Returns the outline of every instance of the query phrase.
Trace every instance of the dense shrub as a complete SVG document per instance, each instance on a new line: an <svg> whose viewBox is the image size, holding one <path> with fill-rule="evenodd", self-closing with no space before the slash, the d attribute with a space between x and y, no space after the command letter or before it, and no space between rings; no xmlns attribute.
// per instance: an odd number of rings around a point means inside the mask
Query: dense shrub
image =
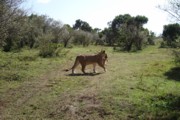
<svg viewBox="0 0 180 120"><path fill-rule="evenodd" d="M74 36L73 43L79 45L83 45L84 47L90 45L93 41L92 42L93 37L91 33L80 30L74 32Z"/></svg>
<svg viewBox="0 0 180 120"><path fill-rule="evenodd" d="M49 57L58 56L60 51L61 51L62 47L59 45L55 43L51 43L53 42L51 40L53 39L53 35L49 33L47 34L43 34L43 35L39 37L39 42L40 40L39 47L40 51L39 52L39 56L43 57L46 58L44 57Z"/></svg>
<svg viewBox="0 0 180 120"><path fill-rule="evenodd" d="M163 35L163 40L166 42L164 43L168 45L167 46L174 48L180 47L180 36L179 38L180 34L180 26L177 22L176 24L172 24L166 25L164 27L162 37Z"/></svg>
<svg viewBox="0 0 180 120"><path fill-rule="evenodd" d="M61 53L62 47L57 45L58 44L48 43L40 47L39 56L46 58L47 57L54 57L59 56L60 51Z"/></svg>
<svg viewBox="0 0 180 120"><path fill-rule="evenodd" d="M179 67L180 65L180 51L173 51L175 58L175 62Z"/></svg>

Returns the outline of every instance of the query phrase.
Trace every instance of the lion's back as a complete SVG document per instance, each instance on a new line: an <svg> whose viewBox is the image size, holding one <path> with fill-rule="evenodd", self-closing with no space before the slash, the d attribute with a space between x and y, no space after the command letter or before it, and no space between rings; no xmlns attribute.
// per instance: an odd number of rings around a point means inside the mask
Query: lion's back
<svg viewBox="0 0 180 120"><path fill-rule="evenodd" d="M99 60L97 57L98 56L92 55L81 55L77 56L77 58L80 63L89 64L97 63Z"/></svg>

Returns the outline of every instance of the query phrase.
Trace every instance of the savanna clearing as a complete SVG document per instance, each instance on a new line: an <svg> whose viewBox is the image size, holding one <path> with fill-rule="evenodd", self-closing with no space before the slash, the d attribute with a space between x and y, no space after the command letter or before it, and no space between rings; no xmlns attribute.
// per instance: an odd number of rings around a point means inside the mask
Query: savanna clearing
<svg viewBox="0 0 180 120"><path fill-rule="evenodd" d="M16 53L11 52L9 53L0 52L0 113L0 119L5 120L11 119L16 120L26 119L31 120L39 119L56 120L63 119L67 120L102 119L112 120L121 119L180 119L180 68L175 67L173 60L172 50L163 48L163 49L153 46L148 47L142 51L129 53L125 52L119 52L115 51L110 47L91 46L86 48L80 47L76 47L64 50L61 56L54 58L42 58L38 57L38 51L25 49L23 51ZM78 75L71 75L71 71L65 73L63 70L72 66L76 55L81 54L88 54L97 53L100 49L105 49L108 55L107 71L105 74L102 68L98 67L97 68L98 73L92 75L92 65L87 67L86 70L90 74L83 75L79 67L76 71Z"/></svg>

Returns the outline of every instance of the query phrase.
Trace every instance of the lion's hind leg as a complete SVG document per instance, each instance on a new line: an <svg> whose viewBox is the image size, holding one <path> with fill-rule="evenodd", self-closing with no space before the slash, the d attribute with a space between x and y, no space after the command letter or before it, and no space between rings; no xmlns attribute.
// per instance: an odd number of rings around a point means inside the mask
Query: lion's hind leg
<svg viewBox="0 0 180 120"><path fill-rule="evenodd" d="M80 63L78 59L78 58L77 56L74 64L72 68L72 74L76 73L75 72L75 69Z"/></svg>
<svg viewBox="0 0 180 120"><path fill-rule="evenodd" d="M93 72L96 73L96 63L93 63Z"/></svg>
<svg viewBox="0 0 180 120"><path fill-rule="evenodd" d="M85 69L86 65L84 64L82 64L82 71L85 75L86 74Z"/></svg>

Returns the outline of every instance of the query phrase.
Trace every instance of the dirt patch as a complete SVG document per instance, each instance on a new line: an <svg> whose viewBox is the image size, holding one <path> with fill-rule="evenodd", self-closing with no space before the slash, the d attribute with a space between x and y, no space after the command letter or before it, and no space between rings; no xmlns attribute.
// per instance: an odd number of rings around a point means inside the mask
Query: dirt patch
<svg viewBox="0 0 180 120"><path fill-rule="evenodd" d="M1 100L0 101L0 119L2 119L2 114L3 110L6 106L6 102L5 102Z"/></svg>
<svg viewBox="0 0 180 120"><path fill-rule="evenodd" d="M112 115L112 113L108 111L104 108L102 107L102 103L100 98L98 96L96 92L89 91L85 91L83 90L82 92L78 93L75 95L66 95L62 97L61 95L61 98L65 98L55 102L57 102L57 105L53 107L57 107L53 111L49 113L48 118L61 118L66 119L77 120L75 119L82 120L89 119L94 115L99 119L103 119L104 117L108 115Z"/></svg>
<svg viewBox="0 0 180 120"><path fill-rule="evenodd" d="M5 102L0 100L0 115L2 111L3 106L4 108L5 106Z"/></svg>

